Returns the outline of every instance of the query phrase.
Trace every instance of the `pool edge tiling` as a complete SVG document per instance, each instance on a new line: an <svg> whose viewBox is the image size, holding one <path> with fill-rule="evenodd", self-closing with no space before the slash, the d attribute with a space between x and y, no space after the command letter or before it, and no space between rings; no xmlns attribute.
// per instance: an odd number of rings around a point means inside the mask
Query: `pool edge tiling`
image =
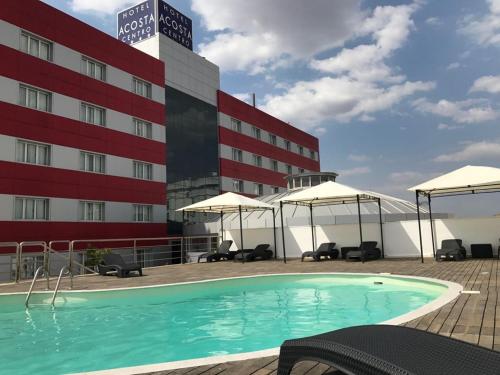
<svg viewBox="0 0 500 375"><path fill-rule="evenodd" d="M210 365L274 356L279 355L279 347L262 350L242 353L213 356L200 358L143 365L78 373L74 374L110 375L127 374L139 374ZM387 273L367 273L335 272L315 272L306 275L323 275L360 276L391 278L392 279L414 280L433 284L446 287L446 290L438 297L415 310L403 314L391 319L376 324L389 324L396 325L403 324L423 316L442 307L456 299L464 288L459 284L444 280L434 278L402 275L394 275ZM124 288L115 288L100 290L83 291L86 292L91 292L111 290L121 290L160 287L176 285L195 284L222 280L241 279L257 277L264 277L288 275L288 276L297 275L304 276L307 274L301 273L278 273L274 274L256 275L211 279L189 282L173 283L142 287Z"/></svg>

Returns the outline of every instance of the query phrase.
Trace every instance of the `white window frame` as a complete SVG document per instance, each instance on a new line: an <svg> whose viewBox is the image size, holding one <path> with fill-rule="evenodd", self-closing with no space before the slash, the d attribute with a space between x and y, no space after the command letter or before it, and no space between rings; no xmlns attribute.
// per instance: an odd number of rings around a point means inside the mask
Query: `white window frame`
<svg viewBox="0 0 500 375"><path fill-rule="evenodd" d="M287 173L288 174L290 175L293 174L293 169L292 165L288 164L286 165Z"/></svg>
<svg viewBox="0 0 500 375"><path fill-rule="evenodd" d="M86 123L98 126L106 127L106 109L86 102L81 102L80 111L81 111L80 116L80 120ZM95 114L100 113L100 120L99 122Z"/></svg>
<svg viewBox="0 0 500 375"><path fill-rule="evenodd" d="M153 221L153 206L151 205L134 204L133 207L133 221L136 222L149 223Z"/></svg>
<svg viewBox="0 0 500 375"><path fill-rule="evenodd" d="M239 162L243 162L243 154L242 150L236 148L232 148L232 160L235 161Z"/></svg>
<svg viewBox="0 0 500 375"><path fill-rule="evenodd" d="M137 118L133 118L133 131L134 135L145 138L150 139L154 138L153 137L152 132L152 123L147 121L142 120Z"/></svg>
<svg viewBox="0 0 500 375"><path fill-rule="evenodd" d="M287 151L291 151L291 142L288 140L284 140L284 144L285 148Z"/></svg>
<svg viewBox="0 0 500 375"><path fill-rule="evenodd" d="M280 171L279 170L279 163L278 161L274 159L270 159L270 169L276 172Z"/></svg>
<svg viewBox="0 0 500 375"><path fill-rule="evenodd" d="M25 197L14 197L14 220L25 221L48 221L50 218L50 200L47 198ZM41 208L43 211L43 218L38 218L38 211L40 208L39 203L43 204ZM27 210L30 208L28 203L31 203L32 213L32 217L28 219ZM17 215L18 211L18 207L19 203L21 206L21 215L19 216Z"/></svg>
<svg viewBox="0 0 500 375"><path fill-rule="evenodd" d="M52 112L52 93L48 91L44 90L24 84L19 84L19 104L22 106L33 109L46 112ZM44 95L45 99L45 108L41 106L42 101L41 99Z"/></svg>
<svg viewBox="0 0 500 375"><path fill-rule="evenodd" d="M79 201L79 221L90 222L105 222L105 202L91 201Z"/></svg>
<svg viewBox="0 0 500 375"><path fill-rule="evenodd" d="M275 194L279 194L279 190L280 188L276 186L273 186L272 189L272 193Z"/></svg>
<svg viewBox="0 0 500 375"><path fill-rule="evenodd" d="M151 83L136 77L133 77L132 82L132 92L143 97L150 99L152 99L152 85Z"/></svg>
<svg viewBox="0 0 500 375"><path fill-rule="evenodd" d="M235 192L242 193L244 192L244 181L242 180L233 180L233 189Z"/></svg>
<svg viewBox="0 0 500 375"><path fill-rule="evenodd" d="M272 145L277 146L277 136L275 134L269 133L269 143Z"/></svg>
<svg viewBox="0 0 500 375"><path fill-rule="evenodd" d="M18 139L16 143L16 161L23 163L40 165L47 166L51 166L51 145ZM34 149L34 154L35 160L31 161L30 158L30 147ZM44 153L45 162L42 161L41 153Z"/></svg>
<svg viewBox="0 0 500 375"><path fill-rule="evenodd" d="M106 64L97 61L86 56L82 55L82 74L100 81L106 82L106 71L107 69Z"/></svg>
<svg viewBox="0 0 500 375"><path fill-rule="evenodd" d="M262 136L261 131L261 129L255 126L253 126L252 129L252 133L253 137L257 139L257 140L261 140Z"/></svg>
<svg viewBox="0 0 500 375"><path fill-rule="evenodd" d="M231 129L236 132L241 133L242 131L242 124L240 120L233 118L231 118Z"/></svg>
<svg viewBox="0 0 500 375"><path fill-rule="evenodd" d="M299 168L298 173L301 174L305 173L305 169L303 168Z"/></svg>
<svg viewBox="0 0 500 375"><path fill-rule="evenodd" d="M303 146L298 145L298 150L299 154L303 156L304 154L304 150Z"/></svg>
<svg viewBox="0 0 500 375"><path fill-rule="evenodd" d="M310 149L309 151L310 155L310 157L312 160L316 160L316 152L314 150Z"/></svg>
<svg viewBox="0 0 500 375"><path fill-rule="evenodd" d="M20 40L19 49L23 52L35 57L48 61L53 61L53 43L45 39L35 35L22 30L20 36ZM46 56L42 56L42 46L45 46Z"/></svg>
<svg viewBox="0 0 500 375"><path fill-rule="evenodd" d="M255 154L253 154L253 162L254 166L258 167L262 167L262 156Z"/></svg>
<svg viewBox="0 0 500 375"><path fill-rule="evenodd" d="M258 196L260 196L264 195L264 187L262 183L254 183L254 194Z"/></svg>
<svg viewBox="0 0 500 375"><path fill-rule="evenodd" d="M147 180L153 180L153 164L145 162L139 161L135 161L134 159L133 164L133 177L138 179Z"/></svg>
<svg viewBox="0 0 500 375"><path fill-rule="evenodd" d="M84 151L80 151L80 170L86 172L96 173L101 174L106 174L106 155Z"/></svg>

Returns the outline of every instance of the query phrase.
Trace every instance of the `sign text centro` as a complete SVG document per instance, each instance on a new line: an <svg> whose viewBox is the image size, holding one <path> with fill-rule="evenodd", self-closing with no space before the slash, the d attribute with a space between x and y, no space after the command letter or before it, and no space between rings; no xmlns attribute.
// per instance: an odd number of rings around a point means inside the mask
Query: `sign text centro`
<svg viewBox="0 0 500 375"><path fill-rule="evenodd" d="M151 37L155 35L156 31L156 27L154 5L154 0L147 0L126 10L119 12L117 16L118 20L117 27L117 38L123 42L128 44L132 44Z"/></svg>
<svg viewBox="0 0 500 375"><path fill-rule="evenodd" d="M191 50L193 49L192 42L192 20L184 15L168 4L161 0L158 0L158 24L159 32L180 44Z"/></svg>

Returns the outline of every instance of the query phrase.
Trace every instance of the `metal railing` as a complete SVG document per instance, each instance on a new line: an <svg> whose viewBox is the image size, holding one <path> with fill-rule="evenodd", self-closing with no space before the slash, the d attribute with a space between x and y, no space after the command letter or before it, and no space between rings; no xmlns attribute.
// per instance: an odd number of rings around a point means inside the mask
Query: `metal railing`
<svg viewBox="0 0 500 375"><path fill-rule="evenodd" d="M54 306L56 297L59 289L61 280L66 271L68 273L70 273L69 269L67 266L63 266L60 271L59 275L53 295L51 302L51 305Z"/></svg>
<svg viewBox="0 0 500 375"><path fill-rule="evenodd" d="M29 306L29 301L32 294L33 288L37 280L39 273L42 272L42 276L45 271L44 266L39 266L36 271L29 289L25 302L25 307L28 308Z"/></svg>

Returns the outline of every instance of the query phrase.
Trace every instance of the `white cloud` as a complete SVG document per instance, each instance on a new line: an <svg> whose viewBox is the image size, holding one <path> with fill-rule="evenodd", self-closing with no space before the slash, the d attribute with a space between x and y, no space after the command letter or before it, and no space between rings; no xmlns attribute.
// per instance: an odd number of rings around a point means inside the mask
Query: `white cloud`
<svg viewBox="0 0 500 375"><path fill-rule="evenodd" d="M393 182L400 185L408 185L413 183L417 183L420 181L424 180L426 176L422 173L413 171L405 171L401 172L394 172L389 175L389 179Z"/></svg>
<svg viewBox="0 0 500 375"><path fill-rule="evenodd" d="M78 12L88 12L103 13L107 15L114 15L118 11L126 8L137 3L138 2L135 0L77 0L71 0L69 5L73 11Z"/></svg>
<svg viewBox="0 0 500 375"><path fill-rule="evenodd" d="M436 162L467 162L476 160L489 159L500 160L500 142L496 142L482 141L483 142L470 143L466 145L463 149L457 152L448 154L443 154L433 159Z"/></svg>
<svg viewBox="0 0 500 375"><path fill-rule="evenodd" d="M323 127L317 127L319 128L315 128L314 131L318 136L324 135L327 131L327 129Z"/></svg>
<svg viewBox="0 0 500 375"><path fill-rule="evenodd" d="M462 26L460 27L459 32L467 36L481 46L500 46L500 0L487 0L489 7L489 13L482 16L476 16L470 15L464 18L462 22Z"/></svg>
<svg viewBox="0 0 500 375"><path fill-rule="evenodd" d="M340 46L353 35L364 13L360 10L360 0L316 0L313 5L307 0L296 0L292 3L288 0L231 0L192 0L192 10L199 14L206 29L216 33L214 39L198 45L200 54L219 65L223 71L234 70L244 70L253 73L260 73L266 68L277 68L291 59L307 59L319 52Z"/></svg>
<svg viewBox="0 0 500 375"><path fill-rule="evenodd" d="M430 17L425 20L425 22L426 24L434 26L437 26L442 24L442 21L437 17Z"/></svg>
<svg viewBox="0 0 500 375"><path fill-rule="evenodd" d="M461 64L457 62L452 62L454 63L450 63L446 68L446 70L451 70L458 69L461 65Z"/></svg>
<svg viewBox="0 0 500 375"><path fill-rule="evenodd" d="M350 176L361 175L371 173L371 169L369 167L365 166L366 167L356 167L351 169L341 170L339 172L339 176L345 177Z"/></svg>
<svg viewBox="0 0 500 375"><path fill-rule="evenodd" d="M252 94L248 93L233 93L232 96L240 100L249 104L253 103L252 102Z"/></svg>
<svg viewBox="0 0 500 375"><path fill-rule="evenodd" d="M438 130L452 130L461 129L465 127L463 126L453 125L449 125L444 123L440 123L437 127Z"/></svg>
<svg viewBox="0 0 500 375"><path fill-rule="evenodd" d="M462 124L468 123L466 124L485 122L495 120L500 116L499 112L492 108L489 101L485 99L472 99L454 102L446 100L441 100L436 103L429 102L427 99L421 98L412 103L414 108L423 113L430 113L436 115L453 119L456 122Z"/></svg>
<svg viewBox="0 0 500 375"><path fill-rule="evenodd" d="M487 92L495 94L500 92L500 75L498 76L484 76L477 79L473 84L469 92Z"/></svg>
<svg viewBox="0 0 500 375"><path fill-rule="evenodd" d="M370 159L367 155L359 154L350 154L349 156L348 154L348 159L352 161L359 162L365 162L370 160Z"/></svg>

